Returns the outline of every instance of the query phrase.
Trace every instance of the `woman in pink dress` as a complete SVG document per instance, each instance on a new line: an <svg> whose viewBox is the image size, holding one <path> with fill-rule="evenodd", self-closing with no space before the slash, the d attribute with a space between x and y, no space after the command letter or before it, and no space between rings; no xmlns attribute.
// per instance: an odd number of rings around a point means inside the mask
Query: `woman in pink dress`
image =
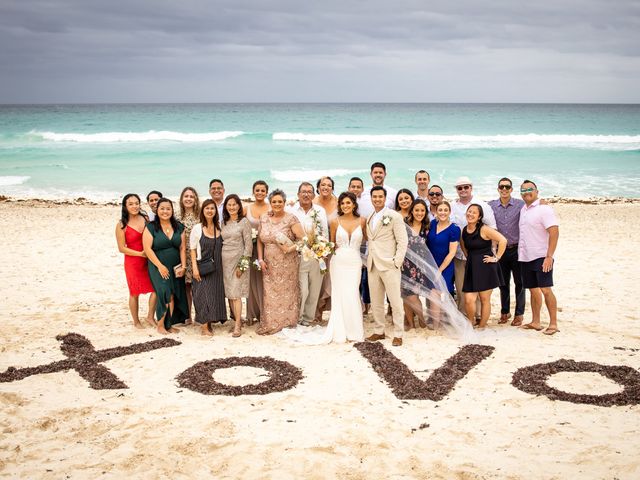
<svg viewBox="0 0 640 480"><path fill-rule="evenodd" d="M139 295L150 293L149 304L149 311L145 322L155 327L154 315L156 300L156 296L148 272L146 256L143 251L142 240L142 235L147 220L140 213L140 199L138 195L129 193L123 197L121 219L116 226L115 233L119 251L125 255L124 262L125 273L129 290L129 307L135 328L144 328L139 319Z"/></svg>
<svg viewBox="0 0 640 480"><path fill-rule="evenodd" d="M268 335L276 333L286 327L296 327L299 319L300 301L300 290L298 276L299 258L294 241L303 237L303 230L296 216L284 211L286 196L282 190L276 189L269 194L269 202L273 213L261 215L257 246L260 267L263 274L263 309L257 334Z"/></svg>

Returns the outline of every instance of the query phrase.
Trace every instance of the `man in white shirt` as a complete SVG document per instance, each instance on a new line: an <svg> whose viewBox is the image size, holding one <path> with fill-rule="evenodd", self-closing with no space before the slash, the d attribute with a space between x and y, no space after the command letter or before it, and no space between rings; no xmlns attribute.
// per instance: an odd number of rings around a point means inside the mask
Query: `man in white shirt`
<svg viewBox="0 0 640 480"><path fill-rule="evenodd" d="M468 207L473 204L480 205L483 211L483 223L496 230L496 222L492 208L485 202L473 196L473 187L472 182L468 177L464 176L458 178L455 185L457 191L458 197L451 205L452 214L452 221L462 229L467 225L466 212ZM464 313L464 299L462 293L462 288L464 281L464 275L466 264L466 259L462 251L459 245L454 259L456 298L460 311ZM478 299L476 306L476 317L480 317L480 303Z"/></svg>
<svg viewBox="0 0 640 480"><path fill-rule="evenodd" d="M361 217L367 218L375 211L371 199L371 188L375 186L380 186L384 187L386 194L385 206L390 209L394 210L395 206L395 199L397 194L397 190L389 186L384 184L386 176L386 166L380 162L376 162L371 165L370 175L372 180L372 186L364 190L358 201L359 211Z"/></svg>
<svg viewBox="0 0 640 480"><path fill-rule="evenodd" d="M428 172L424 170L419 170L415 175L415 182L417 186L416 199L420 198L428 204L429 204L429 199L428 195L430 179L430 176Z"/></svg>
<svg viewBox="0 0 640 480"><path fill-rule="evenodd" d="M216 205L218 211L219 219L219 226L223 225L222 224L222 219L223 207L225 195L225 191L223 182L219 179L211 179L209 186L209 192L211 197L214 201Z"/></svg>
<svg viewBox="0 0 640 480"><path fill-rule="evenodd" d="M286 211L296 216L300 222L305 235L310 239L319 234L329 239L329 232L327 218L324 208L313 203L315 194L313 185L307 182L302 182L298 189L298 201L292 206L285 207ZM299 281L301 294L300 325L309 326L314 319L317 304L323 281L323 276L320 271L319 262L313 259L306 261L301 259L299 267Z"/></svg>

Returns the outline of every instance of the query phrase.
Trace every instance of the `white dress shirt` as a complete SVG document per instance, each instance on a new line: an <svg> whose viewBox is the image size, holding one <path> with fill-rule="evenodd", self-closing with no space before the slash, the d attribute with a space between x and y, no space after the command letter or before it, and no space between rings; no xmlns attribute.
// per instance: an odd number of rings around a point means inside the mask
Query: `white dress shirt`
<svg viewBox="0 0 640 480"><path fill-rule="evenodd" d="M324 208L315 204L312 204L311 208L306 212L300 205L298 201L292 206L286 206L285 211L296 216L302 225L305 234L312 232L314 228L313 218L311 216L312 212L316 211L321 228L321 233L325 238L329 239L329 232L326 212Z"/></svg>

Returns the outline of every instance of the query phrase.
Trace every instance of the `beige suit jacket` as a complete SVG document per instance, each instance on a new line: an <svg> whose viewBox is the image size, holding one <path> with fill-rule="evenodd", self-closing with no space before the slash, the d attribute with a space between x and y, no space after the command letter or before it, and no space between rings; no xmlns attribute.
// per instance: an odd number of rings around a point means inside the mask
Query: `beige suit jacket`
<svg viewBox="0 0 640 480"><path fill-rule="evenodd" d="M368 217L367 222L368 252L367 263L367 267L370 271L373 265L380 271L384 271L395 268L399 269L403 263L407 248L408 240L405 224L401 215L397 212L385 207L383 212L383 216L377 224L375 230L371 230L371 220L373 214ZM390 222L385 226L385 216L389 218Z"/></svg>

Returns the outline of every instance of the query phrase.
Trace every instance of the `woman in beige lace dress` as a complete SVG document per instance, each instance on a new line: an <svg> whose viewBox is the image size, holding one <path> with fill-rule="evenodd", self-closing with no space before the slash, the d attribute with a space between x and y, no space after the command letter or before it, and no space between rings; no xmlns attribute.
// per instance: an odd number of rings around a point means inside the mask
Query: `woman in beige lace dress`
<svg viewBox="0 0 640 480"><path fill-rule="evenodd" d="M268 196L273 215L265 214L261 216L258 240L258 257L260 266L263 273L263 308L259 326L257 333L263 335L274 334L286 327L296 327L299 318L300 302L300 294L298 276L299 258L294 241L303 237L303 230L297 218L293 215L284 211L287 196L280 190L276 189Z"/></svg>
<svg viewBox="0 0 640 480"><path fill-rule="evenodd" d="M178 220L185 226L185 238L189 240L192 227L199 222L200 206L199 198L196 190L192 187L185 187L180 195L179 206L180 210ZM185 281L187 298L188 312L189 316L185 323L187 325L192 323L192 271L191 255L187 254L186 259Z"/></svg>
<svg viewBox="0 0 640 480"><path fill-rule="evenodd" d="M235 322L233 337L239 337L241 333L242 319L242 298L249 297L249 277L250 273L248 270L242 271L237 267L241 258L246 256L249 261L253 248L250 222L244 217L240 198L235 194L229 194L223 202L223 214L222 235L223 239L222 252L222 261L225 295L229 300Z"/></svg>

